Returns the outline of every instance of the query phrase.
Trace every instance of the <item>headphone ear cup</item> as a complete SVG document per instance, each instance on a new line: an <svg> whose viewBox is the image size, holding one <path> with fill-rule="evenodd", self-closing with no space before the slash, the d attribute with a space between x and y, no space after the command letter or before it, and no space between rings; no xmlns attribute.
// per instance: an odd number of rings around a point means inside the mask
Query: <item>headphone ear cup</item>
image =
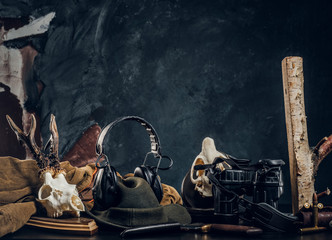
<svg viewBox="0 0 332 240"><path fill-rule="evenodd" d="M93 188L92 191L96 209L100 210L104 210L110 208L108 207L116 206L119 202L120 200L118 183L118 179L115 168L111 166L106 166L106 167L99 169L99 170L96 175Z"/></svg>
<svg viewBox="0 0 332 240"><path fill-rule="evenodd" d="M147 166L142 165L142 166L136 168L134 172L134 176L136 177L140 177L144 179L148 182L160 203L163 197L163 190L161 182L159 177L153 169Z"/></svg>

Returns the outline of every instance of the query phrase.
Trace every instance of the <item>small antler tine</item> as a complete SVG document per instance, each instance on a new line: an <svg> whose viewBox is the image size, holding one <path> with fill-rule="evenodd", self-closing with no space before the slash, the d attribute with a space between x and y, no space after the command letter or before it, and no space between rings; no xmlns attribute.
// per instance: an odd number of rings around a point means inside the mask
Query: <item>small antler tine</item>
<svg viewBox="0 0 332 240"><path fill-rule="evenodd" d="M56 123L55 118L56 117L52 114L51 113L50 128L50 129L52 137L51 146L51 150L54 155L58 156L59 139L59 137Z"/></svg>
<svg viewBox="0 0 332 240"><path fill-rule="evenodd" d="M27 136L28 136L30 141L31 145L36 153L39 154L40 154L40 149L37 145L35 141L36 122L35 116L32 113L31 115L31 124L29 132Z"/></svg>
<svg viewBox="0 0 332 240"><path fill-rule="evenodd" d="M56 169L60 170L60 164L58 156L59 138L55 117L52 113L51 115L50 124L51 139L50 137L50 153L49 157L50 161L50 166L55 168Z"/></svg>
<svg viewBox="0 0 332 240"><path fill-rule="evenodd" d="M22 140L22 135L25 135L21 129L16 125L9 115L6 115L6 118L11 128L14 132L19 140Z"/></svg>

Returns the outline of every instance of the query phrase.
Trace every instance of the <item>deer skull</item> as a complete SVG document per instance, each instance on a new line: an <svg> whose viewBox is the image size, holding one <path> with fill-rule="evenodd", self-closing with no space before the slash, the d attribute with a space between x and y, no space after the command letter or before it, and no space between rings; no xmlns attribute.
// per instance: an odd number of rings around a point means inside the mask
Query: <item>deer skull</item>
<svg viewBox="0 0 332 240"><path fill-rule="evenodd" d="M17 136L30 150L33 154L38 166L40 169L40 176L43 183L38 193L38 200L46 210L48 216L55 218L62 216L65 212L76 217L79 217L80 211L84 211L84 205L79 197L76 185L68 183L65 177L65 172L60 166L58 155L58 148L59 140L57 128L54 115L51 115L50 128L51 136L44 149L45 151L49 146L49 154L45 155L36 144L34 138L34 134L36 127L36 121L34 115L31 115L31 127L29 133L25 134L13 121L8 115L6 116L10 126Z"/></svg>
<svg viewBox="0 0 332 240"><path fill-rule="evenodd" d="M43 174L44 183L39 190L38 195L38 201L45 207L48 216L53 218L60 217L64 212L68 212L75 217L79 217L80 211L84 211L83 205L79 197L77 192L76 185L72 184L68 184L65 178L65 173L61 172L54 177L50 171L45 171Z"/></svg>
<svg viewBox="0 0 332 240"><path fill-rule="evenodd" d="M207 137L203 140L202 145L202 150L198 156L195 159L192 165L190 173L190 178L192 183L195 184L195 190L199 192L203 197L212 197L212 185L209 181L208 177L206 175L204 170L194 170L194 167L197 165L212 164L215 158L219 157L224 158L228 158L227 154L217 151L215 145L214 140L211 138ZM216 166L221 169L225 169L223 164L228 164L224 162L225 163L220 163Z"/></svg>

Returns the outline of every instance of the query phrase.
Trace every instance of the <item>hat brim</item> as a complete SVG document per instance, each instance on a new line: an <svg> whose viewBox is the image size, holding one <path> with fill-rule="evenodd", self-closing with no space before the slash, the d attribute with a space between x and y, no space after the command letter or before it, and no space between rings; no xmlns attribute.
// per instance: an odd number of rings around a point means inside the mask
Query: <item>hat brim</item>
<svg viewBox="0 0 332 240"><path fill-rule="evenodd" d="M176 204L171 204L169 205L162 206L151 208L120 208L112 207L106 210L102 211L94 210L90 211L86 208L86 212L90 217L94 218L96 222L104 226L108 226L113 228L124 229L143 226L166 223L174 223L187 224L191 223L191 218L187 210L183 206Z"/></svg>

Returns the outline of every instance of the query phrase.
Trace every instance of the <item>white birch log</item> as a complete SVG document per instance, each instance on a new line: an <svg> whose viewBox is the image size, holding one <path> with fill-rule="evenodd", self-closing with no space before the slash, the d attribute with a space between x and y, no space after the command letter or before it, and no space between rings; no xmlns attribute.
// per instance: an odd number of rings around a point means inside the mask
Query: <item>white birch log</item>
<svg viewBox="0 0 332 240"><path fill-rule="evenodd" d="M285 113L287 133L291 187L292 193L292 205L293 213L296 213L305 206L310 206L312 203L312 197L315 192L314 183L319 164L332 150L332 136L323 138L314 149L309 148L304 100L304 87L303 64L303 59L300 57L287 57L282 61L283 83L284 95Z"/></svg>

